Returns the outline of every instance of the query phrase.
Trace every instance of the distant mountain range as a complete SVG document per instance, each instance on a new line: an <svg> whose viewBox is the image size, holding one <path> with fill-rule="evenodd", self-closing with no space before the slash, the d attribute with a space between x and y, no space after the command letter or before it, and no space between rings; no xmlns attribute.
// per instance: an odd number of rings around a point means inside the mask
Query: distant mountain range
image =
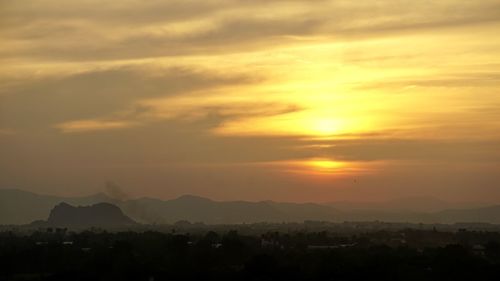
<svg viewBox="0 0 500 281"><path fill-rule="evenodd" d="M0 189L0 224L28 224L37 220L46 220L54 207L62 202L76 206L85 206L100 203L110 203L120 208L125 215L140 223L172 223L182 220L212 224L248 223L261 222L301 222L305 220L342 221L372 221L376 220L389 222L438 223L473 222L500 223L500 205L478 207L471 205L467 208L460 208L452 209L453 206L460 206L432 199L423 198L395 200L386 203L354 203L344 202L324 204L308 203L281 203L270 201L253 202L241 201L215 201L205 198L189 195L182 196L172 200L163 200L147 198L128 200L120 200L114 199L102 193L84 197L62 197L46 195L41 195L30 192L14 189ZM59 205L60 210L71 209L64 205Z"/></svg>
<svg viewBox="0 0 500 281"><path fill-rule="evenodd" d="M449 202L432 197L406 197L402 198L394 199L381 202L356 202L342 201L329 203L327 204L336 208L347 211L356 210L373 210L398 211L421 212L436 212L448 209L466 209L483 207L489 205L481 202Z"/></svg>

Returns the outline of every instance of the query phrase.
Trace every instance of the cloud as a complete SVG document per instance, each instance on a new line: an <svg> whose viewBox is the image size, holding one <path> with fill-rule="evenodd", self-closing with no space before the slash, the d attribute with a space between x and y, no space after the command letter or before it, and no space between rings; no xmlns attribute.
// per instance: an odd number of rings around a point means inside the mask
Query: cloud
<svg viewBox="0 0 500 281"><path fill-rule="evenodd" d="M122 129L127 129L148 124L160 125L164 121L176 122L182 124L188 129L200 129L197 124L204 124L201 134L212 131L228 120L242 119L252 117L267 117L274 116L301 111L300 107L291 104L269 103L236 102L219 101L212 104L210 101L203 101L203 97L191 99L187 99L189 104L177 103L175 99L168 99L161 103L154 101L141 102L131 111L127 111L115 113L112 119L91 119L75 120L59 123L53 127L64 133L82 133L98 131ZM182 101L186 102L185 97Z"/></svg>
<svg viewBox="0 0 500 281"><path fill-rule="evenodd" d="M489 71L477 71L479 72L463 73L448 73L440 75L436 74L431 76L429 75L422 77L399 77L392 80L380 82L366 83L360 86L359 89L391 89L398 88L403 89L409 87L430 87L453 88L457 88L486 87L497 87L500 82L500 73Z"/></svg>
<svg viewBox="0 0 500 281"><path fill-rule="evenodd" d="M231 1L206 1L202 2L191 0L173 0L169 1L153 0L145 2L140 2L132 0L114 1L107 1L104 3L98 0L86 0L62 4L62 0L42 0L40 1L16 2L4 3L1 15L4 23L14 25L25 24L31 22L47 22L55 18L59 19L63 22L70 20L106 22L114 24L123 24L132 25L156 22L161 22L194 17L210 13L217 9L219 4Z"/></svg>
<svg viewBox="0 0 500 281"><path fill-rule="evenodd" d="M94 69L87 71L40 78L28 76L18 80L8 80L0 90L0 117L2 126L12 128L41 128L55 124L78 120L109 118L123 115L131 110L138 115L144 108L134 106L139 100L179 95L183 95L198 90L205 90L233 85L250 84L260 81L255 74L250 75L234 72L230 74L217 71L213 71L183 67L159 67L143 65L98 69ZM92 123L81 124L77 126L90 128ZM73 128L75 124L69 123ZM66 124L63 128L69 128Z"/></svg>
<svg viewBox="0 0 500 281"><path fill-rule="evenodd" d="M87 132L104 130L117 129L129 128L138 125L137 123L122 121L117 121L95 120L80 120L76 121L71 121L62 123L55 126L58 129L65 133L72 133Z"/></svg>
<svg viewBox="0 0 500 281"><path fill-rule="evenodd" d="M324 154L335 159L347 161L380 161L384 160L407 161L427 161L450 162L474 162L479 163L500 161L500 153L492 153L500 144L500 139L480 140L438 139L421 139L417 138L407 139L387 138L383 137L381 138L367 138L344 140L339 140L328 142L320 142L320 144L328 144L328 146L319 146L315 149L318 154Z"/></svg>
<svg viewBox="0 0 500 281"><path fill-rule="evenodd" d="M429 4L425 2L387 0L360 4L350 1L259 1L234 0L192 1L122 1L104 4L100 1L80 1L60 5L61 0L44 1L16 1L4 5L0 15L3 27L0 31L4 36L6 43L0 50L0 58L34 58L46 60L76 61L83 60L112 60L202 54L238 53L244 50L260 50L278 45L297 44L308 38L327 37L338 41L404 34L483 24L500 23L500 5L496 0L480 1L442 1Z"/></svg>
<svg viewBox="0 0 500 281"><path fill-rule="evenodd" d="M143 118L151 118L160 120L165 119L188 121L194 121L207 119L216 120L220 123L227 120L254 117L267 117L281 115L296 112L303 110L301 106L285 101L255 101L252 94L243 97L236 94L233 96L231 92L222 94L216 91L212 93L203 92L203 95L191 95L161 99L144 100L138 103L138 108L144 108L145 110L138 114L133 114L134 117Z"/></svg>

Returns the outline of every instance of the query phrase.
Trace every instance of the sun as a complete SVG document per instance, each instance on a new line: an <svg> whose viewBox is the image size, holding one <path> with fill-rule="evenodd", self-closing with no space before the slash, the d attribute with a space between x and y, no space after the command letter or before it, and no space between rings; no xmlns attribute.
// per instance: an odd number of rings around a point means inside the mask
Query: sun
<svg viewBox="0 0 500 281"><path fill-rule="evenodd" d="M323 173L329 173L327 174L338 172L342 170L342 169L346 167L346 163L323 158L319 158L317 159L313 159L306 162L306 165L311 169L316 172Z"/></svg>
<svg viewBox="0 0 500 281"><path fill-rule="evenodd" d="M317 119L312 122L312 126L311 128L314 133L318 135L325 136L333 135L338 132L341 128L341 123L339 120L331 119Z"/></svg>

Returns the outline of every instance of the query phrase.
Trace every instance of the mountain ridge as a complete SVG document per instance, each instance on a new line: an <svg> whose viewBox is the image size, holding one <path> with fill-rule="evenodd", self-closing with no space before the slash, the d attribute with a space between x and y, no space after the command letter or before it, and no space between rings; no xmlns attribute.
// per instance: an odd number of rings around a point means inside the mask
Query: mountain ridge
<svg viewBox="0 0 500 281"><path fill-rule="evenodd" d="M36 220L44 220L49 214L51 209L62 201L74 205L90 205L102 202L114 204L133 220L142 223L172 223L182 220L212 224L250 223L259 222L300 222L306 220L345 221L371 221L375 220L391 222L453 223L458 222L477 222L500 223L500 205L485 206L480 208L454 209L446 209L429 212L410 210L391 210L386 207L357 209L337 208L335 204L273 202L269 200L253 202L249 201L218 201L194 195L183 195L173 199L166 200L145 197L136 199L122 200L114 199L103 193L79 197L61 197L50 195L43 195L17 189L0 189L0 224L26 224Z"/></svg>

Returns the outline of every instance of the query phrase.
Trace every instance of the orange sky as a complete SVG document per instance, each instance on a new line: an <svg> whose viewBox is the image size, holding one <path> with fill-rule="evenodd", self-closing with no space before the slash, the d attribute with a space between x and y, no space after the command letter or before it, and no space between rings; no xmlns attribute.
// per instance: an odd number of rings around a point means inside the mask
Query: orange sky
<svg viewBox="0 0 500 281"><path fill-rule="evenodd" d="M494 0L474 1L457 0L432 2L383 0L379 1L296 0L120 1L96 1L4 1L0 6L0 188L18 187L36 192L75 195L102 191L105 181L114 181L132 196L153 196L169 198L188 193L220 199L303 201L371 200L410 196L434 196L449 200L500 201L500 36L500 3Z"/></svg>

